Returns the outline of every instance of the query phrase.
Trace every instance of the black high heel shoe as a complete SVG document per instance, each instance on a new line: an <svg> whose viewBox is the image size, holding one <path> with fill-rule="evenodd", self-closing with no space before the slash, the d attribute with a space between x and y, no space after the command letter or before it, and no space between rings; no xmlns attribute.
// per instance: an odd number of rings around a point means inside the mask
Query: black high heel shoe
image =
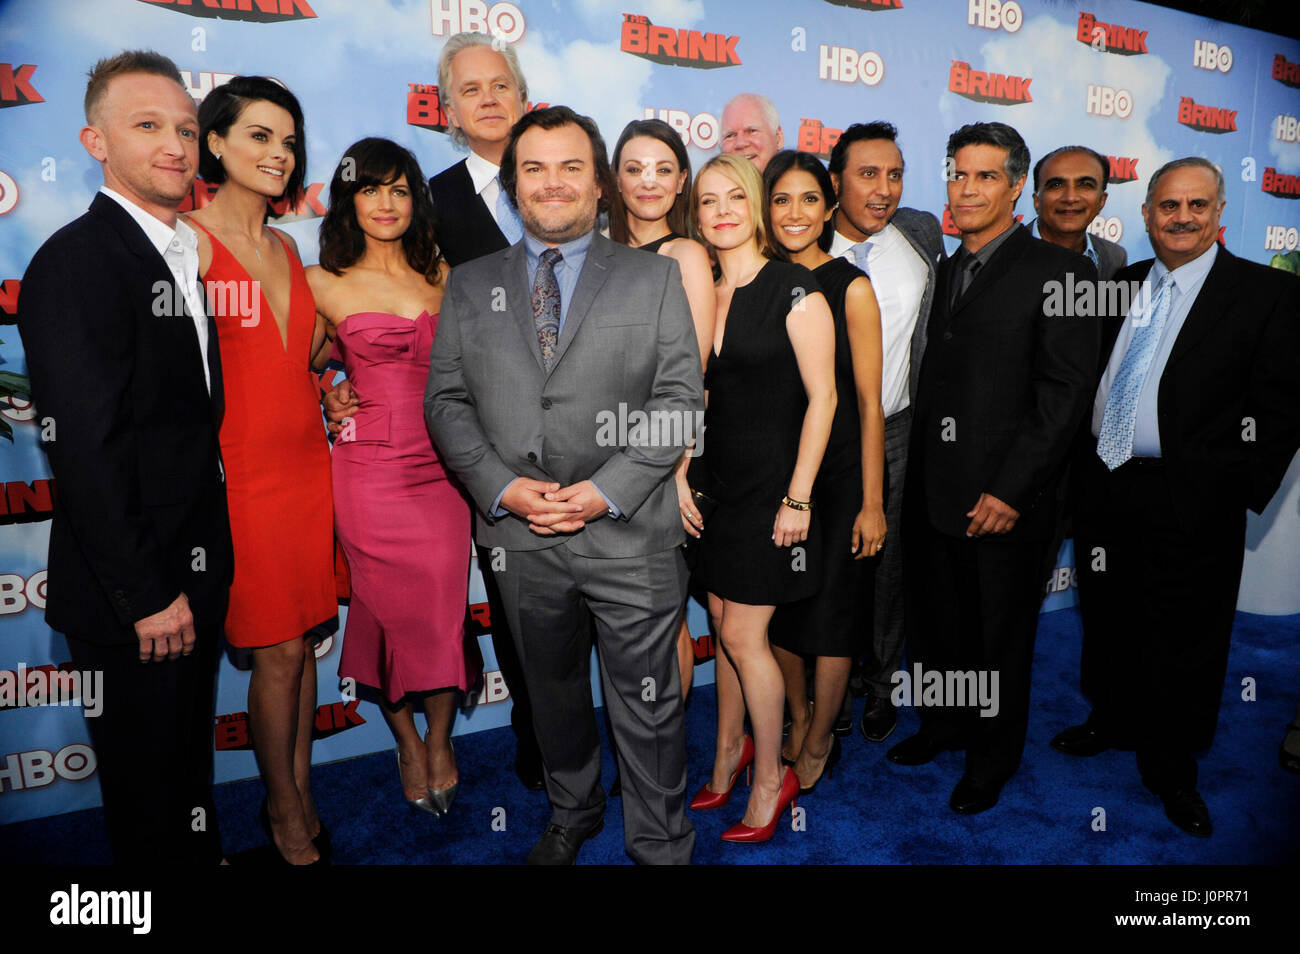
<svg viewBox="0 0 1300 954"><path fill-rule="evenodd" d="M284 866L297 867L290 864L284 857L276 844L269 814L268 798L264 796L259 809L259 814L262 827L269 841L269 855L273 861ZM318 852L318 860L305 866L329 865L332 848L328 832L322 822L320 832L312 841Z"/></svg>
<svg viewBox="0 0 1300 954"><path fill-rule="evenodd" d="M823 777L833 777L833 770L842 757L842 746L839 738L832 735L832 743L821 773L817 779L810 785L806 787L801 786L799 792L800 796L811 794L820 782Z"/></svg>

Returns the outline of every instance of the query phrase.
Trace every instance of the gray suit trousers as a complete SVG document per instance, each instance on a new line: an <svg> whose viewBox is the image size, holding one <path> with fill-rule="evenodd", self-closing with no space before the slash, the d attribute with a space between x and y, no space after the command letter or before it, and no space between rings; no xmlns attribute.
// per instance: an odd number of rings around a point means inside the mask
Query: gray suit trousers
<svg viewBox="0 0 1300 954"><path fill-rule="evenodd" d="M888 417L885 423L885 462L889 483L889 493L885 513L887 530L886 543L880 554L880 562L875 574L874 626L869 652L865 655L864 674L874 698L889 699L894 686L891 680L894 672L902 668L904 648L904 608L902 530L901 510L911 428L912 412L910 406Z"/></svg>
<svg viewBox="0 0 1300 954"><path fill-rule="evenodd" d="M599 656L604 698L615 740L622 781L626 852L638 863L689 864L696 835L685 815L686 773L684 709L674 640L686 592L686 571L679 548L629 558L596 558L578 555L564 541L550 549L507 552L505 571L495 574L529 687L554 824L570 828L590 828L602 817L606 799L600 784L600 744L588 678L593 627ZM582 625L582 604L589 609L594 627Z"/></svg>

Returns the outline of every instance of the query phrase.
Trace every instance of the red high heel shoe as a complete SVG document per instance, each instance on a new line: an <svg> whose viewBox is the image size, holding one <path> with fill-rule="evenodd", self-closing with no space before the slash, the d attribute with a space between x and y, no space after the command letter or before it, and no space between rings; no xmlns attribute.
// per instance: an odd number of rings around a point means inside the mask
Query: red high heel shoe
<svg viewBox="0 0 1300 954"><path fill-rule="evenodd" d="M752 738L747 733L743 738L740 760L730 779L728 787L724 792L718 793L711 790L706 783L690 802L689 807L694 810L710 810L723 807L728 803L733 789L741 772L746 770L747 784L750 778L748 770L752 764L755 752Z"/></svg>
<svg viewBox="0 0 1300 954"><path fill-rule="evenodd" d="M799 790L799 781L792 768L787 767L783 778L777 805L771 820L763 827L751 827L739 822L724 832L721 837L726 841L745 843L753 843L764 842L771 839L775 831L778 820L787 806L794 807Z"/></svg>

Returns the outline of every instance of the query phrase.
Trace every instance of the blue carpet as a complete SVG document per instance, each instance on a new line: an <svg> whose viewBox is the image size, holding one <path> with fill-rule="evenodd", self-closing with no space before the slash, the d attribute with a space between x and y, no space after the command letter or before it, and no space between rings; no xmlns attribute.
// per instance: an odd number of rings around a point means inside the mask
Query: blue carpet
<svg viewBox="0 0 1300 954"><path fill-rule="evenodd" d="M903 710L897 732L883 745L868 744L855 730L835 775L802 802L806 830L794 832L787 821L766 846L723 844L718 835L742 815L747 791L742 782L731 805L714 812L690 813L697 830L696 864L1280 864L1300 859L1300 778L1280 770L1277 749L1300 694L1300 618L1237 614L1216 743L1200 761L1200 787L1217 829L1208 841L1185 836L1166 820L1160 803L1140 783L1132 753L1111 751L1087 760L1056 754L1047 743L1058 730L1082 720L1089 710L1077 687L1081 629L1076 609L1046 613L1040 622L1034 668L1032 714L1024 762L994 809L974 817L958 817L947 808L948 795L962 772L962 753L945 753L928 766L897 767L883 757L888 746L914 732L919 722L911 710ZM313 786L323 817L333 832L336 864L507 864L521 862L550 817L546 796L524 790L511 771L514 747L509 728L457 738L462 789L450 817L439 819L409 810L402 799L392 752L314 767ZM98 809L0 827L0 856L32 864L98 864L110 860ZM263 786L256 780L218 785L215 798L226 850L235 854L265 842L255 815ZM707 780L711 764L715 719L714 688L694 690L687 711L688 795ZM582 848L582 863L628 864L623 848L621 801L610 800L604 831ZM1249 677L1256 683L1257 700L1243 701L1242 680ZM1105 831L1092 828L1097 808L1105 812ZM610 782L614 769L606 751L604 778Z"/></svg>

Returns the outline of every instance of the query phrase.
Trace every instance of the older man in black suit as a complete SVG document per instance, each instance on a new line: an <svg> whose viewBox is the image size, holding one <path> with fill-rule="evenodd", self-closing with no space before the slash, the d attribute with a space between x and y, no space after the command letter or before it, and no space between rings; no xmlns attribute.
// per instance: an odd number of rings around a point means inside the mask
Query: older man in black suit
<svg viewBox="0 0 1300 954"><path fill-rule="evenodd" d="M942 267L917 394L904 522L908 524L908 613L913 663L943 679L939 696L912 686L922 720L921 732L890 749L889 760L908 766L928 762L945 748L966 749L965 773L951 794L950 808L969 815L991 808L1021 760L1027 727L1031 661L1043 582L1041 569L1054 536L1067 457L1090 396L1101 336L1094 317L1053 317L1047 303L1053 285L1096 281L1096 270L1086 258L1033 238L1013 217L1028 172L1029 152L1017 131L999 122L963 126L948 139L948 203L963 240L961 250ZM979 702L956 692L960 673L979 683Z"/></svg>
<svg viewBox="0 0 1300 954"><path fill-rule="evenodd" d="M1154 257L1117 274L1120 281L1145 283L1129 314L1106 321L1103 354L1107 356L1073 472L1077 487L1075 530L1080 604L1084 627L1082 684L1094 707L1086 723L1061 732L1051 744L1068 755L1091 756L1111 747L1135 747L1142 782L1161 799L1170 821L1189 834L1206 838L1213 832L1209 810L1197 791L1197 751L1208 748L1214 736L1243 561L1247 507L1261 513L1277 490L1300 442L1300 283L1292 275L1237 258L1216 242L1226 193L1222 172L1204 158L1185 158L1168 163L1151 176L1143 211Z"/></svg>
<svg viewBox="0 0 1300 954"><path fill-rule="evenodd" d="M100 61L90 74L81 143L103 169L104 185L85 215L58 231L35 254L23 279L19 323L38 411L55 422L55 438L46 445L59 490L51 529L46 620L66 637L75 667L103 672L103 712L87 723L96 752L111 847L117 862L218 863L221 849L211 791L213 698L220 632L231 575L231 545L217 435L222 411L222 383L216 333L197 282L196 236L175 214L195 178L199 129L194 105L172 61L155 53L135 51Z"/></svg>

